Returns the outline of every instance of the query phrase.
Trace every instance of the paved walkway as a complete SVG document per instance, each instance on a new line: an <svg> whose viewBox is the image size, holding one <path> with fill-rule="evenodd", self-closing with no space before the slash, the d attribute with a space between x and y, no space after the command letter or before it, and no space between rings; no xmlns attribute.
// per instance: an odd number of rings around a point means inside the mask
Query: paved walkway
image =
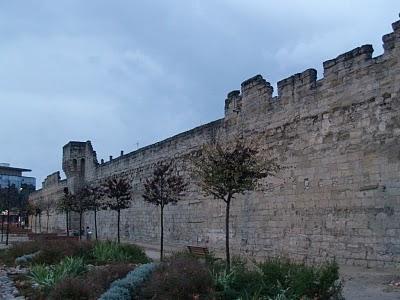
<svg viewBox="0 0 400 300"><path fill-rule="evenodd" d="M341 266L340 272L344 282L344 296L346 300L400 300L400 287L395 287L389 284L392 282L400 282L400 269L370 269L346 266Z"/></svg>

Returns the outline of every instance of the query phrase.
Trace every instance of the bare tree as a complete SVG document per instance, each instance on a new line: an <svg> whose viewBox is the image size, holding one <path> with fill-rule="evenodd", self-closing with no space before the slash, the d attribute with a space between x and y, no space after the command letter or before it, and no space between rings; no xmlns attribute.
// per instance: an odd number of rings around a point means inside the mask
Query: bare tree
<svg viewBox="0 0 400 300"><path fill-rule="evenodd" d="M153 176L145 181L144 186L145 190L143 197L145 201L160 207L161 211L160 212L160 260L163 261L163 251L164 243L163 245L164 219L164 207L169 204L176 204L180 198L186 186L182 176L176 174L171 162L162 164L160 164L154 169Z"/></svg>
<svg viewBox="0 0 400 300"><path fill-rule="evenodd" d="M108 199L105 203L105 207L106 207L117 212L117 240L120 244L120 214L122 209L126 209L130 206L131 194L131 184L126 179L122 178L110 178L103 184L104 192Z"/></svg>
<svg viewBox="0 0 400 300"><path fill-rule="evenodd" d="M216 199L222 200L226 205L225 225L226 245L226 268L230 271L229 225L229 219L231 202L237 194L242 194L248 191L254 190L258 181L259 180L275 173L280 167L272 160L265 160L258 156L259 153L257 149L249 146L246 146L238 139L233 146L222 147L220 144L208 145L203 148L199 157L193 159L194 167L194 172L200 180L200 184L206 195L212 196Z"/></svg>

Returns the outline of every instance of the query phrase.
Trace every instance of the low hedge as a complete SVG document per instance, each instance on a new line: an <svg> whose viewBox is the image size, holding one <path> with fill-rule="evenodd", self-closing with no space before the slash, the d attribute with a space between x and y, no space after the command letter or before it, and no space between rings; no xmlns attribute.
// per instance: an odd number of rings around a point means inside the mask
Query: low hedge
<svg viewBox="0 0 400 300"><path fill-rule="evenodd" d="M129 300L136 296L140 288L145 281L149 278L151 274L154 270L156 266L153 262L139 266L132 271L127 274L127 276L122 279L117 280L113 282L109 290L102 295L99 299L102 300Z"/></svg>
<svg viewBox="0 0 400 300"><path fill-rule="evenodd" d="M40 250L30 254L26 254L16 258L15 260L15 264L18 265L26 265L34 260L34 258L40 254L41 252Z"/></svg>

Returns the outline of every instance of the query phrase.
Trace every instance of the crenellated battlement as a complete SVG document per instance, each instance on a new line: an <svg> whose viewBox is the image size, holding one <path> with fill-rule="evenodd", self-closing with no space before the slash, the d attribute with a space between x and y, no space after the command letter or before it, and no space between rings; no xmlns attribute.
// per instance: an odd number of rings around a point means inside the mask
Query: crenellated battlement
<svg viewBox="0 0 400 300"><path fill-rule="evenodd" d="M230 92L229 92L225 101L225 110L224 108L225 113L225 117L228 117L236 115L240 110L241 108L241 99L240 90L235 90Z"/></svg>
<svg viewBox="0 0 400 300"><path fill-rule="evenodd" d="M396 48L398 48L400 41L400 20L396 21L397 22L392 23L393 32L385 35L382 37L383 45L383 46L385 53L389 52Z"/></svg>
<svg viewBox="0 0 400 300"><path fill-rule="evenodd" d="M228 120L236 117L240 115L242 120L251 119L255 117L259 117L263 114L272 112L276 108L290 110L291 105L313 101L323 100L325 102L332 98L332 89L336 89L336 94L344 91L346 86L354 83L354 88L362 89L366 87L357 86L357 82L368 81L367 78L374 82L374 76L383 68L400 68L399 64L400 51L393 51L400 48L400 20L392 24L393 32L383 36L383 47L385 51L383 55L373 59L374 50L371 44L366 44L339 55L335 58L323 62L323 77L317 81L317 71L311 68L278 81L277 85L278 93L277 97L272 97L273 88L269 82L264 79L260 74L244 81L241 85L241 90L236 90L228 93L225 103L225 119Z"/></svg>
<svg viewBox="0 0 400 300"><path fill-rule="evenodd" d="M326 78L332 75L336 76L339 71L344 70L350 71L355 69L366 62L372 60L373 47L369 44L367 44L342 54L335 58L324 62L323 64L324 72L324 77ZM341 75L345 75L344 71Z"/></svg>
<svg viewBox="0 0 400 300"><path fill-rule="evenodd" d="M280 101L284 104L290 103L299 100L297 96L301 96L307 93L316 86L317 75L317 71L314 69L308 69L301 73L298 73L280 81L277 83L278 89L278 97Z"/></svg>
<svg viewBox="0 0 400 300"><path fill-rule="evenodd" d="M42 185L44 188L47 188L53 185L58 185L61 180L60 172L58 171L47 176L43 182Z"/></svg>

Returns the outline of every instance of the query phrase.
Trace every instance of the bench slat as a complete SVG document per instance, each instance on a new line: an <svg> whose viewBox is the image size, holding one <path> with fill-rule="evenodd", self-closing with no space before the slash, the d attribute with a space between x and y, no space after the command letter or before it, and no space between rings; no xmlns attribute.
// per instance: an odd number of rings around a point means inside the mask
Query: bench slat
<svg viewBox="0 0 400 300"><path fill-rule="evenodd" d="M187 246L188 249L190 253L196 256L204 257L209 254L209 252L208 248L199 246Z"/></svg>

